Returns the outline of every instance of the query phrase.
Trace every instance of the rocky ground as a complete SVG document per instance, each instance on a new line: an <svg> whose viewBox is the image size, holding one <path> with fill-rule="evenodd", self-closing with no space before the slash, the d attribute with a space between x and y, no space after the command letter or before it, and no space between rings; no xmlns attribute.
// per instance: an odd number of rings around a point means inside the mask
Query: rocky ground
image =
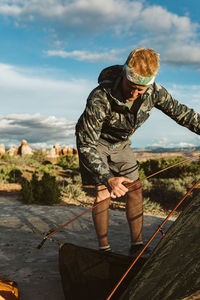
<svg viewBox="0 0 200 300"><path fill-rule="evenodd" d="M58 255L59 249L57 244L47 241L39 251L37 245L41 242L42 238L34 234L32 230L38 230L44 233L50 230L58 227L87 210L87 207L63 206L51 206L25 205L21 202L18 194L16 194L17 187L16 185L14 194L14 185L9 194L5 191L0 193L0 233L1 237L0 244L0 255L1 275L17 282L22 300L64 300L58 264ZM96 249L97 243L91 217L91 213L87 213L60 231L55 234L55 237L65 243L70 243L91 248ZM129 244L129 233L124 211L111 210L110 215L110 241L113 251L119 253L128 254ZM144 241L146 242L152 235L163 221L163 217L158 216L144 215ZM159 234L152 243L151 248L154 248L161 238ZM172 224L173 220L169 220L165 226L165 231Z"/></svg>

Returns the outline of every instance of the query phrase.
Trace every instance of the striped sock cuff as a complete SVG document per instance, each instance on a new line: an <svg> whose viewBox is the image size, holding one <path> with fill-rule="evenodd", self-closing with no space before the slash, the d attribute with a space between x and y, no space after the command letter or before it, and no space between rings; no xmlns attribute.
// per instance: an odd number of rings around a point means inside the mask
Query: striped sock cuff
<svg viewBox="0 0 200 300"><path fill-rule="evenodd" d="M143 245L143 241L139 241L135 242L131 242L131 246L142 245Z"/></svg>
<svg viewBox="0 0 200 300"><path fill-rule="evenodd" d="M99 249L101 251L106 251L104 252L108 251L111 251L111 249L110 245L105 245L107 246L100 246Z"/></svg>

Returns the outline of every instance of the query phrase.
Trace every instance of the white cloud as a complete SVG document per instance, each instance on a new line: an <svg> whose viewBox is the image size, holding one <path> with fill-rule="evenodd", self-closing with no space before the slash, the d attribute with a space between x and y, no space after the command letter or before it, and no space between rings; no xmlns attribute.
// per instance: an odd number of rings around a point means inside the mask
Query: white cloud
<svg viewBox="0 0 200 300"><path fill-rule="evenodd" d="M161 139L154 143L150 145L147 145L151 147L162 148L186 148L195 147L196 145L192 143L186 142L169 142L168 138L165 138L165 137Z"/></svg>
<svg viewBox="0 0 200 300"><path fill-rule="evenodd" d="M107 61L111 62L115 62L119 60L119 59L118 55L120 51L115 50L111 50L107 52L93 52L76 50L69 52L61 50L50 50L45 53L49 56L56 56L64 58L72 58L81 61L100 62Z"/></svg>
<svg viewBox="0 0 200 300"><path fill-rule="evenodd" d="M5 4L1 5L0 6L0 11L2 15L10 16L15 17L19 16L21 12L21 11L20 7L19 7L15 5L9 6L11 5Z"/></svg>
<svg viewBox="0 0 200 300"><path fill-rule="evenodd" d="M186 40L185 42L180 41L176 41L176 43L173 42L175 41L169 42L168 40L168 46L167 48L162 50L162 61L165 62L177 65L177 64L186 65L193 65L200 64L200 43L190 41L189 45Z"/></svg>
<svg viewBox="0 0 200 300"><path fill-rule="evenodd" d="M13 3L8 0L4 0L0 5L0 13L7 16L16 17L19 19L33 21L37 19L43 22L51 20L55 21L67 30L73 29L88 32L98 32L105 28L110 27L117 29L125 20L124 26L128 25L130 19L134 19L139 13L143 5L138 1L131 2L127 0L104 0L100 1L96 0L82 0L66 1L50 0L42 1L38 0L16 1ZM130 17L130 11L132 12Z"/></svg>
<svg viewBox="0 0 200 300"><path fill-rule="evenodd" d="M181 147L184 145L188 145L188 147L196 146L200 146L200 137L186 128L177 124L176 122L167 116L158 109L154 108L153 112L149 119L145 122L143 126L137 130L131 139L133 147L141 147L141 145L148 146L167 147L171 148L172 147ZM191 107L195 108L196 111L200 112L200 107L198 103L195 107L191 102L191 97L183 96L188 87L187 96L191 90L191 86L186 86L184 90L181 91L181 88L177 85L175 90L168 88L168 91L172 92L173 96L175 96L173 92L177 92L176 96L181 96L175 98L179 98L180 102L185 104Z"/></svg>
<svg viewBox="0 0 200 300"><path fill-rule="evenodd" d="M5 0L0 3L0 15L13 17L19 23L30 22L34 25L34 21L49 27L51 32L53 25L57 34L61 31L67 33L78 36L93 34L105 33L107 31L124 34L130 38L130 43L133 38L135 44L142 44L150 46L161 52L163 61L170 63L191 64L200 64L200 45L198 31L200 24L192 22L188 16L180 16L171 12L159 5L150 5L144 1L114 0L75 0L71 1L51 0L42 1L38 0L21 0L15 1ZM57 52L53 49L48 51L49 55L56 55L64 57L72 57L76 59L98 61L105 58L101 55L84 51L82 49L74 51L63 51ZM107 60L112 58L111 53L105 53ZM148 40L143 38L148 36Z"/></svg>
<svg viewBox="0 0 200 300"><path fill-rule="evenodd" d="M139 24L144 28L151 32L166 34L164 33L170 34L167 38L173 38L175 37L179 39L183 39L184 40L188 38L195 37L196 35L196 31L199 25L195 23L192 23L188 17L184 16L179 16L176 14L170 12L163 8L164 7L153 5L155 6L150 6L143 10L141 12ZM166 35L164 38L166 39Z"/></svg>
<svg viewBox="0 0 200 300"><path fill-rule="evenodd" d="M79 78L67 80L66 81L62 80L54 79L59 70L41 70L23 69L10 65L0 64L0 80L1 100L3 104L1 108L1 113L5 114L16 113L37 113L39 112L44 115L54 115L54 114L66 117L72 120L77 119L80 114L80 110L83 110L85 105L86 99L92 88L94 88L96 83Z"/></svg>
<svg viewBox="0 0 200 300"><path fill-rule="evenodd" d="M57 80L53 80L53 73L56 77L56 70L43 70L21 69L14 66L4 64L0 64L0 75L1 105L0 132L1 142L10 140L19 142L24 138L30 143L50 143L51 139L53 143L60 142L68 144L74 144L75 138L73 128L74 124L82 112L85 105L87 96L96 83L85 80L79 79L67 81ZM151 117L133 137L133 145L145 145L158 143L159 140L166 141L170 145L184 143L199 145L200 141L199 136L180 126L176 125L174 121L155 109ZM200 85L168 85L168 91L180 101L200 112L200 98L199 93Z"/></svg>
<svg viewBox="0 0 200 300"><path fill-rule="evenodd" d="M168 84L168 91L180 102L185 104L190 107L191 107L200 113L200 95L199 91L200 89L200 85L189 85L185 84L185 85L174 84L170 84L169 86Z"/></svg>
<svg viewBox="0 0 200 300"><path fill-rule="evenodd" d="M47 20L57 21L61 25L65 27L65 30L71 30L71 28L76 28L82 31L88 32L89 31L97 32L105 30L105 28L111 28L115 30L123 29L132 29L134 33L136 28L144 29L152 32L174 32L185 38L194 36L197 28L197 24L192 23L187 16L179 16L166 10L166 9L161 6L155 5L151 6L142 1L114 0L75 0L71 1L67 0L63 1L59 0L48 0L42 1L38 0L14 1L4 0L0 5L0 13L3 15L16 17L29 20L38 20L42 21Z"/></svg>
<svg viewBox="0 0 200 300"><path fill-rule="evenodd" d="M54 116L50 116L46 117L39 114L29 115L31 114L11 114L13 115L0 116L0 143L6 143L6 145L15 144L19 145L23 139L27 140L29 144L36 148L38 148L57 143L64 143L65 145L74 144L75 142L75 134L74 136L75 128L75 122L71 122L63 118L57 118Z"/></svg>

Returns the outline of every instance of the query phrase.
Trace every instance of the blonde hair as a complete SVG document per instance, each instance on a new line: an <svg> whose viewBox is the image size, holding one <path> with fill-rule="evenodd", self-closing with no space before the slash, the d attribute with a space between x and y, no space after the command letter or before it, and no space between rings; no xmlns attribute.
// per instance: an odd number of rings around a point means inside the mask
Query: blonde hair
<svg viewBox="0 0 200 300"><path fill-rule="evenodd" d="M152 49L138 48L137 48L131 52L128 57L126 61L126 64L137 73L142 76L146 77L147 76L156 76L158 70L160 66L159 61L159 54Z"/></svg>

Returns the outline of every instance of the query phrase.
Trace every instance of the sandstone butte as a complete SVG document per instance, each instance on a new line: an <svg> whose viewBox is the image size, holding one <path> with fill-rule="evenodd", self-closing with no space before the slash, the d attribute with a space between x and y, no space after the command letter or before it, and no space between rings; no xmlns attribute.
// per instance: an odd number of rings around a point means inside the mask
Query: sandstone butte
<svg viewBox="0 0 200 300"><path fill-rule="evenodd" d="M157 153L144 149L136 149L135 152L136 159L139 161L144 161L149 159L168 158L172 157L171 158L179 156L192 157L196 158L200 156L200 151L195 151L195 149L186 149L178 151L170 152L172 151L166 152L161 152ZM78 156L77 148L76 150L75 148L65 145L59 146L58 144L54 144L50 149L41 149L42 153L43 152L47 159L53 163L57 163L57 158L62 155L73 155ZM33 155L36 150L33 150L30 146L26 140L22 140L20 146L11 146L7 151L4 144L0 144L0 156L3 155L15 156L20 155L20 156Z"/></svg>
<svg viewBox="0 0 200 300"><path fill-rule="evenodd" d="M56 162L57 158L62 155L78 155L77 150L72 147L66 146L67 145L62 145L60 148L58 144L54 144L50 149L41 149L41 150L46 157L46 158L52 162ZM0 156L5 155L14 156L21 155L19 156L33 155L36 150L33 150L30 146L26 140L22 140L20 146L10 146L10 147L7 151L4 144L0 144Z"/></svg>

